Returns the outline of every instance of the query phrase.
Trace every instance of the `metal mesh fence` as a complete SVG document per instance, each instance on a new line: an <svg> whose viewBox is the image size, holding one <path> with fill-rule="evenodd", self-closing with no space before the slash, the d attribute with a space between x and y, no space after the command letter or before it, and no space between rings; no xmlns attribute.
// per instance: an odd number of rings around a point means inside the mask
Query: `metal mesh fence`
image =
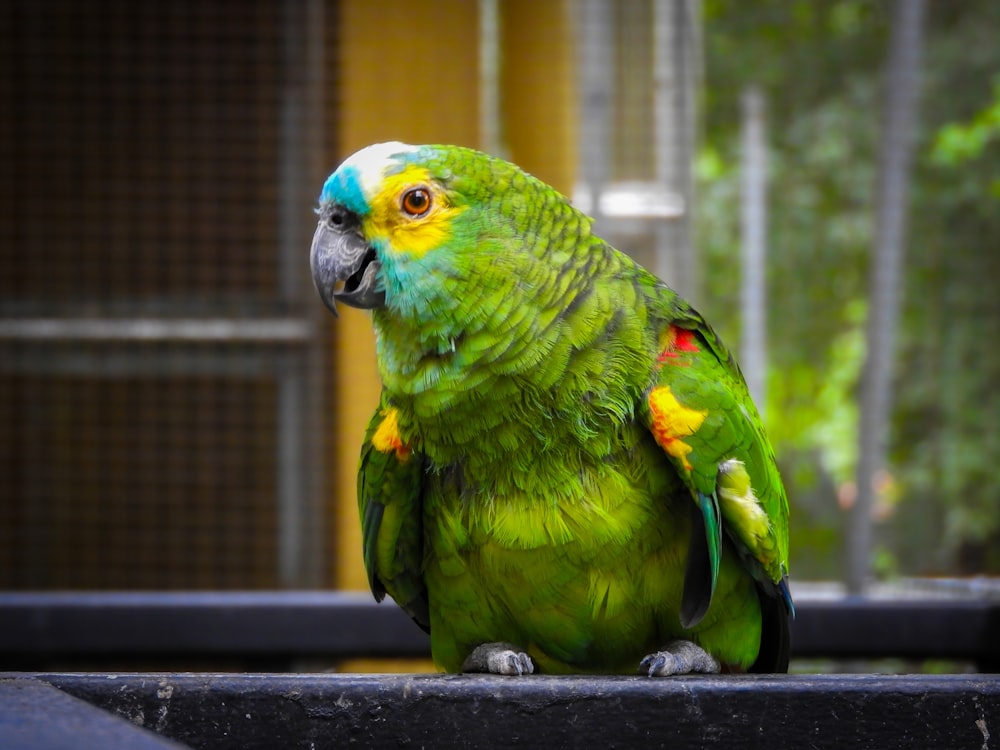
<svg viewBox="0 0 1000 750"><path fill-rule="evenodd" d="M0 11L0 160L0 464L0 588L258 588L323 582L323 475L314 450L325 442L319 400L324 376L319 324L302 260L310 220L296 149L303 132L289 114L307 73L294 51L306 32L298 3L106 2L11 2Z"/></svg>
<svg viewBox="0 0 1000 750"><path fill-rule="evenodd" d="M0 546L0 586L7 588L137 588L190 587L252 588L277 586L274 436L275 388L267 382L235 381L209 376L107 378L82 375L51 376L17 375L0 381L5 396L3 410L4 497L3 526L11 536Z"/></svg>
<svg viewBox="0 0 1000 750"><path fill-rule="evenodd" d="M227 297L268 299L276 271L277 222L274 210L279 160L276 151L281 79L270 72L281 69L281 19L273 6L224 12L225 4L155 3L138 8L126 3L55 3L48 4L14 3L3 26L5 55L4 110L17 116L5 118L4 269L0 286L6 306L51 316L54 308L80 313L143 310L174 315L207 306L219 307Z"/></svg>

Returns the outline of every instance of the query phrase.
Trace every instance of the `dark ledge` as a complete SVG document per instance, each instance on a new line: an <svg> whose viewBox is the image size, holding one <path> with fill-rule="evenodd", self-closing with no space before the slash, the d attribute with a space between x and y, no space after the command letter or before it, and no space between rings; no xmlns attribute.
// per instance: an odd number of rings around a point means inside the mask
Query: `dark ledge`
<svg viewBox="0 0 1000 750"><path fill-rule="evenodd" d="M312 674L16 674L0 675L0 686L22 680L34 685L47 685L109 713L194 748L261 748L414 747L699 747L725 742L731 748L831 747L840 748L991 748L1000 740L1000 677L993 675L890 676L850 675L706 676L663 679L636 677L545 677L507 678L484 676ZM80 729L77 748L96 747ZM9 728L0 723L0 747ZM62 719L58 710L51 713L53 722Z"/></svg>

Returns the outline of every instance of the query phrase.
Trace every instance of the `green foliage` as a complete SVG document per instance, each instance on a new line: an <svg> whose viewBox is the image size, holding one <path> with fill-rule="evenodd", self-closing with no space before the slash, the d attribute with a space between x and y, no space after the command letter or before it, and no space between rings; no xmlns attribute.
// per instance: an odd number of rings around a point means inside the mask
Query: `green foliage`
<svg viewBox="0 0 1000 750"><path fill-rule="evenodd" d="M1000 135L1000 76L993 81L993 102L968 121L949 123L939 130L933 142L931 153L932 160L939 164L947 166L959 166L982 156L988 145Z"/></svg>
<svg viewBox="0 0 1000 750"><path fill-rule="evenodd" d="M936 134L930 154L931 161L939 165L949 167L961 167L971 162L983 159L992 146L995 152L1000 142L1000 74L993 81L993 89L992 102L967 121L947 123ZM1000 200L1000 177L992 177L985 186L986 190L993 198ZM995 163L995 157L991 161Z"/></svg>
<svg viewBox="0 0 1000 750"><path fill-rule="evenodd" d="M873 196L888 33L888 9L885 3L863 0L829 2L705 0L706 85L704 147L696 163L699 181L698 232L711 315L723 336L739 349L739 275L711 271L739 265L739 97L751 83L767 92L770 156L768 428L781 459L793 508L792 537L793 569L839 577L839 556L815 545L818 527L841 534L843 505L856 465L857 421L856 391L862 373L869 262L875 211ZM995 279L1000 278L1000 75L1000 4L986 0L930 4L928 10L921 105L911 197L888 470L892 492L879 499L879 567L885 575L956 571L960 555L1000 542L1000 430L1000 351L991 345L1000 329L1000 300ZM994 556L973 553L972 558L995 564Z"/></svg>

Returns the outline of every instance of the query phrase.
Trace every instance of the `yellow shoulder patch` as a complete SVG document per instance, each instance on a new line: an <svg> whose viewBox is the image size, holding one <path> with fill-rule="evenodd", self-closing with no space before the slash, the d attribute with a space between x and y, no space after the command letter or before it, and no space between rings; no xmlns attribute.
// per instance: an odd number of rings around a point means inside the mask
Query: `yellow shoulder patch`
<svg viewBox="0 0 1000 750"><path fill-rule="evenodd" d="M410 165L398 173L385 177L378 193L371 201L371 212L366 221L368 225L366 234L374 240L386 241L388 250L420 257L445 243L452 236L452 221L465 209L450 204L446 195L431 178L430 172L426 168ZM422 187L430 191L431 205L427 213L417 217L408 216L401 209L402 197L414 187Z"/></svg>
<svg viewBox="0 0 1000 750"><path fill-rule="evenodd" d="M404 461L410 456L411 447L402 440L398 427L398 410L391 407L383 411L383 419L372 437L372 444L375 449L383 453L394 452L400 461Z"/></svg>
<svg viewBox="0 0 1000 750"><path fill-rule="evenodd" d="M669 455L680 460L686 470L691 471L692 467L686 457L692 450L691 446L680 439L694 434L701 426L708 414L707 410L696 410L685 407L677 399L668 386L660 386L652 390L647 398L652 416L652 431L657 442Z"/></svg>

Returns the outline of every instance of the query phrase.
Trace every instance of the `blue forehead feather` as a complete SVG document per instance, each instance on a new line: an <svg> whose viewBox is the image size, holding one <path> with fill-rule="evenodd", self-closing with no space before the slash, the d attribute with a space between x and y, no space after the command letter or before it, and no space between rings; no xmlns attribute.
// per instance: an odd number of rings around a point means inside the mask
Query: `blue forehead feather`
<svg viewBox="0 0 1000 750"><path fill-rule="evenodd" d="M324 184L320 197L320 203L335 202L359 216L365 216L370 209L362 189L358 169L353 166L345 166L332 173Z"/></svg>

